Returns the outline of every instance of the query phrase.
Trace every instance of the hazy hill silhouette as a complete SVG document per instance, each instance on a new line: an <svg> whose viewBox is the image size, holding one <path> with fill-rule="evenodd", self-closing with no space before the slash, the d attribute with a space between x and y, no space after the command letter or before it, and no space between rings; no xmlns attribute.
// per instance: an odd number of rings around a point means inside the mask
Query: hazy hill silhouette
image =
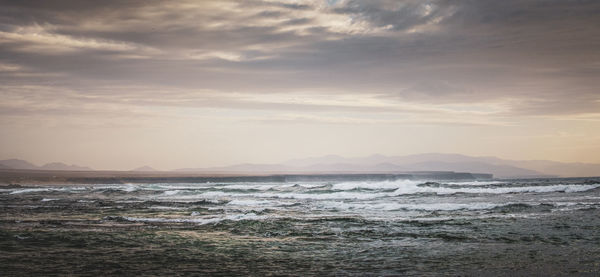
<svg viewBox="0 0 600 277"><path fill-rule="evenodd" d="M42 166L37 166L27 161L18 159L9 159L7 160L0 160L0 164L1 168L10 169L16 169L39 170L52 170L75 171L92 171L93 169L89 167L74 165L69 165L62 163L58 162L48 163Z"/></svg>
<svg viewBox="0 0 600 277"><path fill-rule="evenodd" d="M389 156L378 154L368 156L347 158L337 155L330 155L300 159L294 159L276 164L241 164L221 167L177 169L180 171L215 172L249 172L253 171L280 172L396 172L419 171L448 171L482 173L492 173L496 177L503 178L526 177L547 177L558 176L565 177L600 176L600 164L568 163L540 160L523 161L515 160L508 160L490 156L476 157L458 154L430 153L399 156Z"/></svg>
<svg viewBox="0 0 600 277"><path fill-rule="evenodd" d="M314 173L337 172L362 172L385 173L396 173L416 171L447 171L481 173L490 173L499 178L532 177L549 177L553 176L570 177L579 177L600 176L600 164L568 163L543 160L510 160L487 156L477 157L458 154L430 153L399 156L389 156L378 154L361 157L344 157L336 155L330 155L300 159L293 159L281 163L269 164L257 164L247 163L221 167L185 168L173 170L179 172L207 172L250 173L269 172L273 173L282 172L310 172ZM90 171L94 169L84 166L72 165L56 162L38 166L24 160L16 159L0 160L0 169L6 170L13 169L43 170ZM148 165L129 170L133 172L159 172Z"/></svg>

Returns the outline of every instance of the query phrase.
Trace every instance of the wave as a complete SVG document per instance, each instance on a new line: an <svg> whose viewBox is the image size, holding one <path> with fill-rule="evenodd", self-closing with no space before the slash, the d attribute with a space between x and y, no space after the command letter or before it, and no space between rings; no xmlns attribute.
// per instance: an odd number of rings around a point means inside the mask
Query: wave
<svg viewBox="0 0 600 277"><path fill-rule="evenodd" d="M8 194L22 194L26 193L47 192L51 192L55 191L60 192L60 191L67 192L72 192L85 190L88 188L82 187L60 187L58 188L31 188L23 189L13 190Z"/></svg>
<svg viewBox="0 0 600 277"><path fill-rule="evenodd" d="M251 197L261 199L267 198L290 199L317 200L344 200L348 199L361 200L369 200L381 198L423 194L447 195L458 194L500 194L523 193L541 193L562 192L566 193L583 192L594 189L599 188L600 184L590 185L560 185L538 186L504 187L454 187L432 186L420 186L418 182L403 182L344 183L334 184L331 189L323 190L283 191L279 190L251 191L228 191L216 190L208 191L204 190L200 191L184 191L178 190L166 191L159 197L170 200L219 199L238 199L241 197Z"/></svg>
<svg viewBox="0 0 600 277"><path fill-rule="evenodd" d="M554 207L553 205L541 203L515 203L511 202L507 203L490 203L486 202L464 203L354 203L332 202L324 202L319 206L325 209L348 210L366 210L389 211L425 211L429 212L436 211L449 211L470 210L474 211L481 210L511 209L509 210L533 208L538 206L549 207Z"/></svg>
<svg viewBox="0 0 600 277"><path fill-rule="evenodd" d="M354 190L358 189L379 190L383 190L396 189L391 195L397 196L398 195L424 193L444 194L467 193L496 194L516 193L537 192L543 193L548 192L580 192L594 189L600 187L600 184L586 184L582 185L578 184L564 184L541 186L520 186L502 187L498 186L490 187L480 187L483 186L495 185L503 183L498 181L481 182L477 181L473 182L459 182L445 183L452 186L446 186L443 184L432 186L425 186L422 184L429 184L412 180L399 180L397 181L369 182L351 182L334 184L331 190Z"/></svg>
<svg viewBox="0 0 600 277"><path fill-rule="evenodd" d="M446 194L468 193L475 194L497 194L520 193L538 193L561 192L569 193L586 191L598 188L600 184L596 184L594 185L561 185L539 186L509 187L479 188L465 188L429 187L414 187L412 186L399 188L392 194L397 196L406 194L425 193L433 193L441 195Z"/></svg>
<svg viewBox="0 0 600 277"><path fill-rule="evenodd" d="M502 204L486 203L470 203L466 204L454 203L439 203L417 204L391 203L354 203L332 202L322 203L321 207L326 209L347 210L367 210L390 211L410 210L417 211L442 211L465 210L474 210L491 209L499 206Z"/></svg>
<svg viewBox="0 0 600 277"><path fill-rule="evenodd" d="M203 184L199 185L177 184L172 185L166 184L155 185L147 184L133 184L87 187L55 187L12 189L6 191L10 194L17 194L47 192L76 192L84 190L98 191L117 190L127 193L139 191L154 191L163 193L155 197L171 199L227 198L245 196L261 198L283 198L324 200L329 199L372 199L376 198L418 194L435 194L439 195L456 194L498 194L521 193L540 193L563 192L568 193L589 191L600 187L600 183L590 184L564 184L542 185L537 184L521 185L508 184L503 186L496 181L470 182L433 183L411 180L398 180L394 181L368 182L315 183L300 184L284 183L252 184Z"/></svg>
<svg viewBox="0 0 600 277"><path fill-rule="evenodd" d="M243 214L239 214L229 215L223 217L197 218L150 218L138 217L116 216L110 216L105 218L106 220L127 221L134 222L157 223L192 223L201 225L214 223L218 223L222 221L231 221L254 220L261 220L267 218L266 216L258 215L254 213L247 213Z"/></svg>
<svg viewBox="0 0 600 277"><path fill-rule="evenodd" d="M227 203L227 205L244 206L259 206L263 205L272 204L274 203L272 201L264 200L243 199L242 199L236 199Z"/></svg>
<svg viewBox="0 0 600 277"><path fill-rule="evenodd" d="M179 189L175 189L177 190L168 190L163 192L163 194L167 196L179 194L182 191Z"/></svg>
<svg viewBox="0 0 600 277"><path fill-rule="evenodd" d="M53 198L44 198L39 201L43 202L56 201L57 201L61 199Z"/></svg>

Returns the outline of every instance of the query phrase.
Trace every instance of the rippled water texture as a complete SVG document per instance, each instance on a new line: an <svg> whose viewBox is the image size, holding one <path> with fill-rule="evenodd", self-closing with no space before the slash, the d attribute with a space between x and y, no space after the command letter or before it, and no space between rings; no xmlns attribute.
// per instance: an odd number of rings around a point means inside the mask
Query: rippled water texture
<svg viewBox="0 0 600 277"><path fill-rule="evenodd" d="M580 275L599 276L600 265L600 179L507 180L456 182L401 180L377 182L220 183L80 185L35 187L5 187L0 190L1 225L0 252L3 261L0 270L11 275L49 273L84 275L104 273L117 274L157 274L344 275Z"/></svg>

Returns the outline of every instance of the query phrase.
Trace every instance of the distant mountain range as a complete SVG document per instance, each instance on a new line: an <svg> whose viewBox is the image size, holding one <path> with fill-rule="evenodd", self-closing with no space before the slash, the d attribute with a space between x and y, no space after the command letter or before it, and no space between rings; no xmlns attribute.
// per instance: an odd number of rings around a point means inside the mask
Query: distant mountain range
<svg viewBox="0 0 600 277"><path fill-rule="evenodd" d="M75 165L69 165L62 163L58 162L48 163L41 166L37 166L31 163L24 160L16 159L9 159L7 160L0 160L0 169L17 169L40 170L55 170L78 171L91 171L94 169L87 167Z"/></svg>
<svg viewBox="0 0 600 277"><path fill-rule="evenodd" d="M387 156L378 154L362 157L347 158L335 155L289 160L281 163L271 164L239 164L230 166L201 168L185 168L173 170L180 172L213 173L256 173L260 172L267 173L323 173L327 172L384 173L398 173L416 171L448 171L478 173L490 173L499 178L563 177L581 177L600 176L600 164L568 163L540 160L508 160L495 157L477 157L455 154L428 153L422 154L399 156ZM68 170L73 171L94 170L90 168L76 165L67 165L63 163L49 163L40 167L23 160L11 159L0 161L0 169ZM143 166L129 171L144 172L156 171L153 167Z"/></svg>
<svg viewBox="0 0 600 277"><path fill-rule="evenodd" d="M223 167L199 168L190 168L180 169L176 171L211 172L380 172L384 173L419 171L447 171L481 173L490 173L499 178L508 178L557 177L600 176L600 164L568 163L540 160L529 160L525 161L500 159L496 157L475 157L457 154L426 153L422 154L399 156L387 156L378 154L362 157L349 158L333 155L301 159L295 159L277 164L241 164Z"/></svg>

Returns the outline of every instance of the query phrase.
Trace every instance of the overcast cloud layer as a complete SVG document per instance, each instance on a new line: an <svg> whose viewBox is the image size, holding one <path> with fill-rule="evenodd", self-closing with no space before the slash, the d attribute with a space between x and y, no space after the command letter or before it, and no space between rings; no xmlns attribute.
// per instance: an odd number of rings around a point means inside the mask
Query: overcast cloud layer
<svg viewBox="0 0 600 277"><path fill-rule="evenodd" d="M405 154L424 152L455 152L474 155L494 155L507 158L600 162L600 1L334 1L70 1L0 1L0 126L2 130L0 158L26 158L39 163L57 160L107 169L127 169L148 163L162 169L248 162L273 162L290 158L329 154L352 156L376 153Z"/></svg>

